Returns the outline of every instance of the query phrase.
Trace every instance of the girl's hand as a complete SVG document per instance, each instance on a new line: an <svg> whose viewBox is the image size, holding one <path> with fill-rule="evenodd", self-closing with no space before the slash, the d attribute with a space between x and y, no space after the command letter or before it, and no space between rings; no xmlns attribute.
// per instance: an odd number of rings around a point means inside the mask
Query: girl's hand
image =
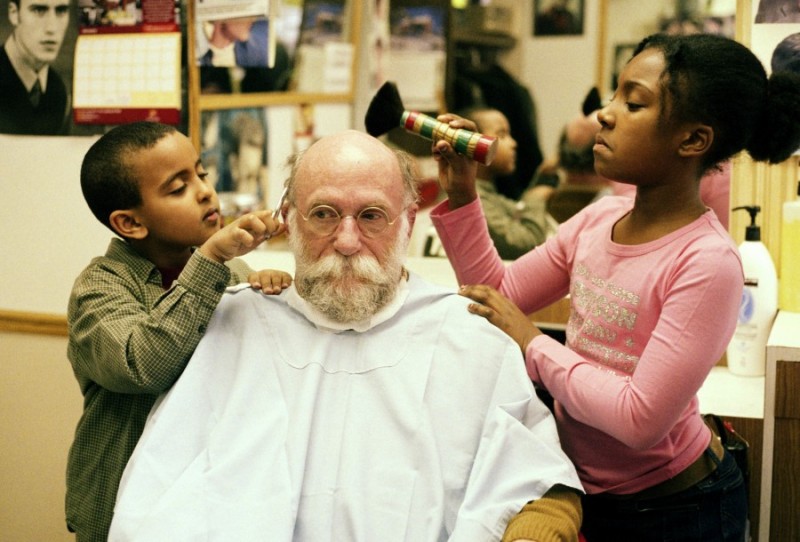
<svg viewBox="0 0 800 542"><path fill-rule="evenodd" d="M285 232L286 226L278 220L272 217L272 211L265 210L249 213L239 218L210 237L199 249L204 255L220 263L228 261L235 257L241 256L249 252L265 240Z"/></svg>
<svg viewBox="0 0 800 542"><path fill-rule="evenodd" d="M531 340L542 333L516 305L492 287L485 285L462 285L459 290L459 294L476 301L468 306L469 312L482 316L512 338L519 346L524 355L527 347Z"/></svg>
<svg viewBox="0 0 800 542"><path fill-rule="evenodd" d="M253 289L260 289L265 294L278 294L284 289L288 288L292 282L292 276L283 271L269 269L266 269L251 273L248 277L248 281Z"/></svg>
<svg viewBox="0 0 800 542"><path fill-rule="evenodd" d="M433 157L438 163L438 177L440 186L447 192L449 200L449 208L452 210L468 204L478 198L476 183L477 163L466 156L457 153L450 144L443 140L433 142ZM463 128L473 131L477 130L474 122L450 113L438 115L437 120L447 124L454 129Z"/></svg>

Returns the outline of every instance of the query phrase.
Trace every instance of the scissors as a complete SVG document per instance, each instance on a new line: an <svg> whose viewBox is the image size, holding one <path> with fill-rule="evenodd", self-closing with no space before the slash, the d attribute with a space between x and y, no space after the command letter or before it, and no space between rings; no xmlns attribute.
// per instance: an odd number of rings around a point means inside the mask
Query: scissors
<svg viewBox="0 0 800 542"><path fill-rule="evenodd" d="M288 187L285 187L282 193L278 203L276 207L273 212L272 217L274 219L278 219L281 213L282 206L284 205L287 195L288 191Z"/></svg>
<svg viewBox="0 0 800 542"><path fill-rule="evenodd" d="M288 192L288 187L285 187L282 193L278 203L274 210L272 214L272 218L276 220L280 217L281 211L286 199ZM271 239L271 234L265 236L265 240Z"/></svg>

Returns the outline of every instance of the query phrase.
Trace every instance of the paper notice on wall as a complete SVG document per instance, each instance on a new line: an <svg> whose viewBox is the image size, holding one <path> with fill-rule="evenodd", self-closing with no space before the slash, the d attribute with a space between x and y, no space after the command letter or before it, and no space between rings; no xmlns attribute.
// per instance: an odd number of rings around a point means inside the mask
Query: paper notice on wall
<svg viewBox="0 0 800 542"><path fill-rule="evenodd" d="M208 21L250 17L264 17L268 16L271 0L197 0L195 7L195 11L196 19L200 21Z"/></svg>
<svg viewBox="0 0 800 542"><path fill-rule="evenodd" d="M346 93L350 91L350 87L353 57L353 47L351 43L334 42L330 42L323 45L324 59L324 66L322 82L322 91L328 93Z"/></svg>
<svg viewBox="0 0 800 542"><path fill-rule="evenodd" d="M312 93L345 93L350 92L353 60L353 46L349 43L329 41L322 45L301 45L298 50L298 62L295 76L297 84L297 91Z"/></svg>
<svg viewBox="0 0 800 542"><path fill-rule="evenodd" d="M441 107L441 100L443 92L444 68L446 59L444 51L428 51L424 52L391 50L388 56L388 61L384 69L387 80L395 81L402 97L404 108L417 111L438 111Z"/></svg>
<svg viewBox="0 0 800 542"><path fill-rule="evenodd" d="M387 80L396 82L406 108L419 111L436 111L441 109L441 103L444 92L446 45L445 33L447 10L440 5L426 4L411 0L397 0L390 3L390 49L384 56L384 74Z"/></svg>

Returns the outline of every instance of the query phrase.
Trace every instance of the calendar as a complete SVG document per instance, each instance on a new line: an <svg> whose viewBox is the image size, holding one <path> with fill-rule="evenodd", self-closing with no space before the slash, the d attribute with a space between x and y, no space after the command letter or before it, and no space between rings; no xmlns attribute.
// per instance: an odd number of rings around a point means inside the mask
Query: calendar
<svg viewBox="0 0 800 542"><path fill-rule="evenodd" d="M181 36L179 32L159 33L108 33L80 35L76 44L75 59L75 74L73 84L73 115L76 123L93 124L116 124L138 120L154 120L171 124L178 124L180 120L181 96Z"/></svg>

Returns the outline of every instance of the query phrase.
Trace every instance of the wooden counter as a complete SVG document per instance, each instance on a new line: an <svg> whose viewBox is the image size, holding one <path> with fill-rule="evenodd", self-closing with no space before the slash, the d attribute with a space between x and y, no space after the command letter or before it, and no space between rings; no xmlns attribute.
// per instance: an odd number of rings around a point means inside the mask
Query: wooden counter
<svg viewBox="0 0 800 542"><path fill-rule="evenodd" d="M795 542L800 539L800 451L800 352L800 314L780 311L775 320L767 345L767 362L765 392L763 452L760 513L759 540L774 542Z"/></svg>

